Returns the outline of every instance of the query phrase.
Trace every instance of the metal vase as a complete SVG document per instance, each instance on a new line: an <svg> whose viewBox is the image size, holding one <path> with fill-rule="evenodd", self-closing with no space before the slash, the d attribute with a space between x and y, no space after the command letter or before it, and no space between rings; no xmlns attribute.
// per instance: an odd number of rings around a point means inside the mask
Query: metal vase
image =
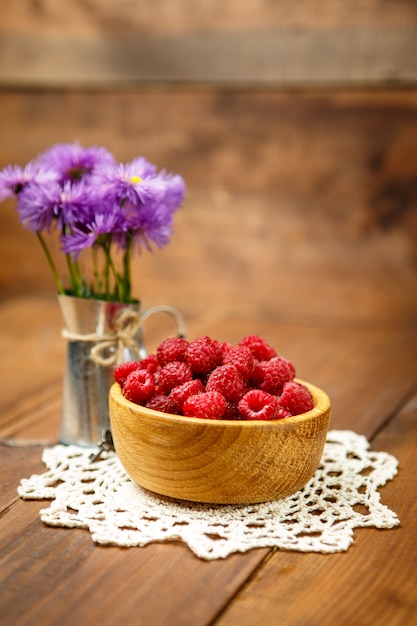
<svg viewBox="0 0 417 626"><path fill-rule="evenodd" d="M182 316L172 307L157 306L140 313L140 303L128 304L60 295L58 297L65 327L63 333L67 340L67 350L64 374L61 422L58 438L61 443L85 446L95 446L106 431L110 431L110 424L108 398L110 388L114 381L114 369L122 361L139 360L147 356L143 341L143 321L153 313L164 311L175 317L179 336L185 334L185 326ZM118 341L121 318L126 315L136 321L122 341Z"/></svg>

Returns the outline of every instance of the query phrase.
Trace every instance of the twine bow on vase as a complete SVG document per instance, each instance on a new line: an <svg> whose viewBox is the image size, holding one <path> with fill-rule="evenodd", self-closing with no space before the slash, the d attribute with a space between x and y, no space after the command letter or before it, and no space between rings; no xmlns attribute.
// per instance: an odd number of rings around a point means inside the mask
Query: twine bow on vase
<svg viewBox="0 0 417 626"><path fill-rule="evenodd" d="M114 381L114 368L124 361L143 359L147 355L143 339L143 324L151 315L162 312L167 313L175 319L177 336L185 336L185 323L183 317L175 308L159 304L140 313L140 302L128 304L58 295L65 327L62 333L67 342L67 355L64 375L61 426L59 437L60 443L94 446L103 438L103 434L110 430L110 423L108 401L109 390Z"/></svg>
<svg viewBox="0 0 417 626"><path fill-rule="evenodd" d="M138 361L142 357L141 352L138 342L138 335L141 335L141 317L137 312L127 309L123 309L117 314L114 320L114 331L108 334L104 335L97 333L81 334L69 332L66 328L62 332L62 336L69 341L77 341L93 344L91 348L90 355L93 362L97 365L105 367L117 366L125 360L123 356L126 350L130 350Z"/></svg>

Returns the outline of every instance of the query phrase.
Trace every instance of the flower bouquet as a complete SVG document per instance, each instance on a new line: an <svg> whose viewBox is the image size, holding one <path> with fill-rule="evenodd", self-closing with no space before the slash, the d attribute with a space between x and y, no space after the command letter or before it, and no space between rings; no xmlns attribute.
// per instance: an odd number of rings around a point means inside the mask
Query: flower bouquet
<svg viewBox="0 0 417 626"><path fill-rule="evenodd" d="M183 202L186 187L181 176L161 171L141 156L126 164L117 163L111 153L103 147L84 148L75 143L56 145L42 153L24 167L7 165L0 173L0 202L11 196L17 198L17 211L22 225L36 235L44 251L56 283L59 301L65 324L63 335L68 341L67 360L64 378L60 441L91 446L109 432L108 393L113 380L113 369L122 361L141 358L146 355L142 337L142 323L151 313L163 311L175 317L179 335L185 334L184 319L173 307L157 306L140 313L140 301L131 294L131 268L133 255L168 244L172 230L173 215ZM58 236L67 266L67 276L61 278L51 251L48 237Z"/></svg>
<svg viewBox="0 0 417 626"><path fill-rule="evenodd" d="M133 254L152 249L152 245L161 248L168 243L172 230L173 215L184 199L185 187L182 177L160 171L143 157L138 157L126 164L118 164L108 150L102 147L83 148L77 143L56 145L42 153L24 167L7 166L0 173L0 202L9 197L17 198L17 211L22 225L36 234L44 251L56 282L58 293L78 297L108 300L124 303L131 303L131 262ZM67 261L68 272L67 285L59 275L45 236L58 230L61 247ZM92 253L91 276L87 277L80 258L87 250ZM118 268L115 259L121 252L121 262Z"/></svg>

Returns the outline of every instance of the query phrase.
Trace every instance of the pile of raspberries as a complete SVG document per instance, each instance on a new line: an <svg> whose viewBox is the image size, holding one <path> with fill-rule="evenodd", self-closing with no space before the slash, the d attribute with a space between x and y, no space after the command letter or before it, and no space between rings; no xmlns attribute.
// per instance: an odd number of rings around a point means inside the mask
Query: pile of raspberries
<svg viewBox="0 0 417 626"><path fill-rule="evenodd" d="M170 337L161 343L155 352L140 361L124 362L116 368L114 375L116 382L121 386L124 396L132 402L158 411L197 418L222 420L274 420L301 414L313 408L313 401L309 388L295 380L295 368L291 361L283 358L259 335L247 335L236 345L225 342L219 342L207 336L202 336L190 342L184 338Z"/></svg>

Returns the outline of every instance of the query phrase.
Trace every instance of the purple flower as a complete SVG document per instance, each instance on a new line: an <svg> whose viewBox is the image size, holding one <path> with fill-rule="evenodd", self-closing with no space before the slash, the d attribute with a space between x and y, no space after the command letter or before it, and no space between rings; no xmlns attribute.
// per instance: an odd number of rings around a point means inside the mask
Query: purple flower
<svg viewBox="0 0 417 626"><path fill-rule="evenodd" d="M143 157L140 157L127 164L116 164L113 166L106 166L98 168L94 176L94 182L98 185L102 186L106 191L106 195L111 197L121 205L127 204L131 207L138 207L149 201L163 201L168 187L170 179L169 175L162 173L158 173L156 167L150 163Z"/></svg>
<svg viewBox="0 0 417 626"><path fill-rule="evenodd" d="M52 182L57 180L57 176L51 169L43 168L33 162L29 162L24 169L18 166L6 166L0 173L0 202L9 197L17 196L31 183L36 183L40 185L47 185Z"/></svg>
<svg viewBox="0 0 417 626"><path fill-rule="evenodd" d="M163 179L165 188L162 203L174 211L181 205L184 199L185 193L185 185L184 181L182 177L178 175L170 175L162 171L160 176Z"/></svg>
<svg viewBox="0 0 417 626"><path fill-rule="evenodd" d="M115 239L120 247L127 248L129 238L133 241L134 246L140 250L142 243L150 251L152 242L159 248L168 243L172 228L173 213L180 205L184 199L185 187L183 179L178 175L170 175L163 171L158 173L156 167L141 156L127 164L121 164L110 167L98 168L91 180L102 189L104 194L115 203L113 209L118 215L118 230L115 234Z"/></svg>
<svg viewBox="0 0 417 626"><path fill-rule="evenodd" d="M133 239L135 245L140 247L141 243L145 245L146 249L151 250L151 243L155 244L157 248L161 248L168 243L172 232L172 212L165 206L161 205L156 207L142 216L141 223L134 233Z"/></svg>
<svg viewBox="0 0 417 626"><path fill-rule="evenodd" d="M52 270L60 293L71 293L79 297L103 297L123 302L131 302L131 260L133 252L141 252L142 247L152 251L152 244L159 248L168 243L172 230L173 215L184 199L185 185L181 176L160 171L143 157L139 157L126 164L117 164L111 154L104 148L96 147L84 148L75 143L55 145L41 154L23 169L17 166L8 166L0 172L0 201L13 196L17 197L17 210L22 225L37 234ZM58 228L62 251L68 256L70 288L66 290L62 284L42 232L51 233L54 228ZM94 254L94 277L91 285L78 266L78 258L88 247L101 250L101 260ZM120 270L112 256L114 247L121 249Z"/></svg>
<svg viewBox="0 0 417 626"><path fill-rule="evenodd" d="M94 196L87 185L82 180L78 185L67 182L62 186L56 182L46 185L42 185L36 182L26 186L19 196L17 209L22 225L26 228L35 232L50 231L52 226L57 225L63 230L74 222L81 222L87 219L98 198Z"/></svg>
<svg viewBox="0 0 417 626"><path fill-rule="evenodd" d="M98 166L111 165L115 163L112 155L105 148L92 146L88 148L81 147L78 142L71 144L57 144L43 153L38 157L38 162L56 172L61 183L68 181L78 181L87 176L91 175Z"/></svg>
<svg viewBox="0 0 417 626"><path fill-rule="evenodd" d="M69 232L61 236L61 247L64 252L71 255L72 259L76 260L83 250L98 245L103 245L107 243L111 243L114 232L117 231L117 226L118 216L114 213L103 211L92 214L89 221L76 223Z"/></svg>
<svg viewBox="0 0 417 626"><path fill-rule="evenodd" d="M146 202L141 208L131 212L127 221L124 233L127 238L131 238L134 246L139 252L143 244L148 251L152 250L151 243L155 244L157 248L161 248L168 243L172 232L173 214L178 205L173 202L172 198L168 193L167 202Z"/></svg>

